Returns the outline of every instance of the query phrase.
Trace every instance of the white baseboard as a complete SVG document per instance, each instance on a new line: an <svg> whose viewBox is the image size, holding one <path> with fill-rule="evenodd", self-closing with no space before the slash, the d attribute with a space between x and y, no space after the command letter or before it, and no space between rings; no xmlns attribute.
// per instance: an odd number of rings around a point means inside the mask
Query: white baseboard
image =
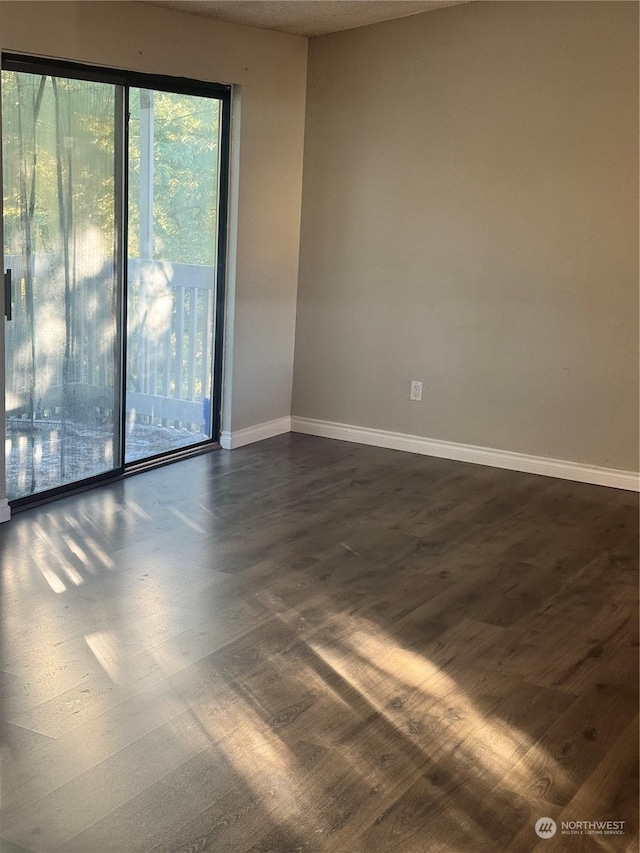
<svg viewBox="0 0 640 853"><path fill-rule="evenodd" d="M10 521L11 517L11 509L8 502L8 498L2 498L0 501L0 523L6 522Z"/></svg>
<svg viewBox="0 0 640 853"><path fill-rule="evenodd" d="M229 450L236 449L245 445L286 433L291 432L291 417L285 417L259 424L236 431L222 431L220 438L220 444L222 448Z"/></svg>
<svg viewBox="0 0 640 853"><path fill-rule="evenodd" d="M533 456L525 454L426 438L419 436L293 416L291 420L291 431L408 452L489 466L633 491L640 491L640 475L635 472L588 465L557 459Z"/></svg>

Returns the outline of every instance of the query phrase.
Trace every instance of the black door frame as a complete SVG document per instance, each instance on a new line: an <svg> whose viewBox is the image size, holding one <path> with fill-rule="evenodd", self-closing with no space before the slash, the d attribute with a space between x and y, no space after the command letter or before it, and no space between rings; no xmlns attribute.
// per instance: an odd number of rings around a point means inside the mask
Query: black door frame
<svg viewBox="0 0 640 853"><path fill-rule="evenodd" d="M116 387L120 417L117 447L119 465L108 472L9 501L13 511L47 501L134 473L206 452L219 447L221 421L226 285L231 113L231 85L206 82L188 78L129 71L9 52L2 52L1 69L34 74L42 74L111 84L119 88L123 97L116 96L116 144L114 156L116 171L116 223L116 252L118 304L117 309L118 331L117 344L120 361ZM170 450L155 456L125 464L125 376L127 353L127 308L128 180L126 161L129 145L129 88L141 88L218 99L221 107L216 248L216 279L214 305L213 353L211 411L211 437L191 446Z"/></svg>

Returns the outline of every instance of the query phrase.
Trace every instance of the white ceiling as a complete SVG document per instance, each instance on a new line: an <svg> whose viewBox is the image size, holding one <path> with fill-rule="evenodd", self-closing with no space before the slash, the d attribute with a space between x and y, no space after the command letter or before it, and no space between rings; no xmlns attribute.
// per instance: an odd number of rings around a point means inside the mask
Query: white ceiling
<svg viewBox="0 0 640 853"><path fill-rule="evenodd" d="M472 0L145 0L151 4L202 16L304 36L314 36L353 28L467 2Z"/></svg>

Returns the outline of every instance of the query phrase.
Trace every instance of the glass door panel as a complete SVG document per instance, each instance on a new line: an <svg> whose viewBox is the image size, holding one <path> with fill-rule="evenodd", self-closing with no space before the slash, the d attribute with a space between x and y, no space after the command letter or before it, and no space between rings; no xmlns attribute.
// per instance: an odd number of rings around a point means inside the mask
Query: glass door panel
<svg viewBox="0 0 640 853"><path fill-rule="evenodd" d="M220 100L213 98L131 87L129 95L129 185L127 339L125 462L130 463L209 440L212 436L211 409L216 270L220 123Z"/></svg>
<svg viewBox="0 0 640 853"><path fill-rule="evenodd" d="M116 248L116 116L120 89L114 85L42 74L2 70L4 230L4 268L12 273L12 319L6 321L6 424L7 494L11 501L110 471L121 465L119 392L120 378L117 332L118 304Z"/></svg>

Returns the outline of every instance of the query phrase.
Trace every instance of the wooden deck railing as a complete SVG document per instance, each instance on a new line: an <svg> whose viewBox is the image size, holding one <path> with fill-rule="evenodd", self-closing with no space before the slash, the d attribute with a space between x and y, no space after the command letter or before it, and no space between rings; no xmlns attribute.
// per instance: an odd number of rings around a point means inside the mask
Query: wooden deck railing
<svg viewBox="0 0 640 853"><path fill-rule="evenodd" d="M196 265L129 259L128 264L127 411L143 422L198 428L203 424L203 399L209 397L213 338L214 268ZM33 396L36 417L54 416L63 404L64 355L67 331L69 336L70 357L67 368L67 402L73 399L79 419L93 416L93 408L104 418L104 410L113 409L116 377L114 354L116 347L116 304L113 268L107 261L96 275L76 276L69 305L65 307L61 259L53 255L39 254L31 257L34 281L35 377ZM4 256L5 267L13 270L13 320L6 324L7 410L8 417L23 417L29 413L33 378L30 311L27 304L24 256Z"/></svg>

